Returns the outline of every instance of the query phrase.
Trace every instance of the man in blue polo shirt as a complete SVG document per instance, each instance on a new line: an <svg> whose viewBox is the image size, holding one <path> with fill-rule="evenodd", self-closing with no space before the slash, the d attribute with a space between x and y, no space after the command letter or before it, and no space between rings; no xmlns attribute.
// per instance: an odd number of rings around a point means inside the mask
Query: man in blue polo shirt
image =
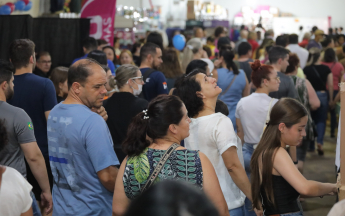
<svg viewBox="0 0 345 216"><path fill-rule="evenodd" d="M161 64L163 63L162 58L162 50L158 45L148 42L142 47L140 52L141 62L140 69L144 78L145 85L143 87L143 97L148 101L150 101L157 96L163 94L168 94L167 82L165 77L163 73L158 70Z"/></svg>
<svg viewBox="0 0 345 216"><path fill-rule="evenodd" d="M85 59L90 52L94 50L97 50L98 46L97 41L96 39L92 37L87 37L83 42L83 51L85 55L79 58L74 59L72 63L73 64L77 61L81 59ZM110 69L113 75L115 75L115 67L113 62L108 59L107 60L108 66Z"/></svg>

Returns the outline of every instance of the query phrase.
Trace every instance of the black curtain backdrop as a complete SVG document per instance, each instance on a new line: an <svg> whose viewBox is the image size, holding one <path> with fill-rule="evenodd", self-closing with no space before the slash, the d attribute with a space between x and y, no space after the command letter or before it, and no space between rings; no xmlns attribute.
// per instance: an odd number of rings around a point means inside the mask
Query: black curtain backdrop
<svg viewBox="0 0 345 216"><path fill-rule="evenodd" d="M33 40L36 45L36 52L43 51L47 51L51 54L52 62L52 68L59 66L65 66L69 67L75 58L80 57L84 55L82 48L82 40L89 36L90 23L90 19L71 19L49 18L35 18L33 24Z"/></svg>
<svg viewBox="0 0 345 216"><path fill-rule="evenodd" d="M83 55L82 44L82 40L89 36L90 23L90 19L71 19L49 18L33 18L29 15L10 15L6 16L2 15L0 18L0 58L4 59L8 59L8 48L11 42L15 39L26 38L30 39L35 43L36 47L35 52L44 51L48 51L52 58L52 68L59 66L65 66L69 67L74 59Z"/></svg>
<svg viewBox="0 0 345 216"><path fill-rule="evenodd" d="M32 37L32 31L33 19L31 16L27 15L1 15L0 18L0 58L3 59L8 59L8 49L11 42L16 39L27 38L31 39Z"/></svg>

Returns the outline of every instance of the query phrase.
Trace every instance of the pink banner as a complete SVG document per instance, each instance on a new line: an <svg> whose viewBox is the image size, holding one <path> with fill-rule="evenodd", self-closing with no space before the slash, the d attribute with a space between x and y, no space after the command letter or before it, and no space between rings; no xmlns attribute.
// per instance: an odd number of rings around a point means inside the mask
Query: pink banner
<svg viewBox="0 0 345 216"><path fill-rule="evenodd" d="M114 25L116 9L116 0L87 0L83 6L81 10L81 18L91 18L90 29L90 37L94 37L96 39L102 39L106 40L109 44L113 45L114 31Z"/></svg>

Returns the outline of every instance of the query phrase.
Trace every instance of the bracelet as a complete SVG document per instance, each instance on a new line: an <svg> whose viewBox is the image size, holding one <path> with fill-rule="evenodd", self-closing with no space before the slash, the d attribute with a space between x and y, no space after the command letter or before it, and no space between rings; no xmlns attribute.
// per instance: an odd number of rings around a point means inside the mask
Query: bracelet
<svg viewBox="0 0 345 216"><path fill-rule="evenodd" d="M298 164L298 159L295 163L295 161L293 162L295 165Z"/></svg>

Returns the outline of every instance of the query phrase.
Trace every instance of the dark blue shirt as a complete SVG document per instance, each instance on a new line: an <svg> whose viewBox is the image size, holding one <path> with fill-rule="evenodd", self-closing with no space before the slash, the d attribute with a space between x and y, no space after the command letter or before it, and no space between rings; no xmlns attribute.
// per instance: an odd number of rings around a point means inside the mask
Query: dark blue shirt
<svg viewBox="0 0 345 216"><path fill-rule="evenodd" d="M34 132L36 139L38 145L44 157L48 157L48 151L47 128L47 121L45 116L45 112L51 110L57 103L56 94L54 86L50 79L41 77L31 73L28 73L20 75L14 75L14 95L12 99L7 102L14 106L21 108L28 114L32 121L34 128Z"/></svg>
<svg viewBox="0 0 345 216"><path fill-rule="evenodd" d="M169 92L168 93L167 81L163 73L159 71L155 71L149 75L149 77L145 80L144 81L145 83L143 87L143 92L144 98L148 101L150 101L157 96L163 94L168 94ZM143 69L139 69L144 77L145 72L150 68L142 68Z"/></svg>
<svg viewBox="0 0 345 216"><path fill-rule="evenodd" d="M115 67L113 62L107 59L108 65L108 66L110 69L113 75L115 76ZM85 55L79 58L74 59L72 63L73 65L76 61L87 58L87 55L89 54L85 54Z"/></svg>

